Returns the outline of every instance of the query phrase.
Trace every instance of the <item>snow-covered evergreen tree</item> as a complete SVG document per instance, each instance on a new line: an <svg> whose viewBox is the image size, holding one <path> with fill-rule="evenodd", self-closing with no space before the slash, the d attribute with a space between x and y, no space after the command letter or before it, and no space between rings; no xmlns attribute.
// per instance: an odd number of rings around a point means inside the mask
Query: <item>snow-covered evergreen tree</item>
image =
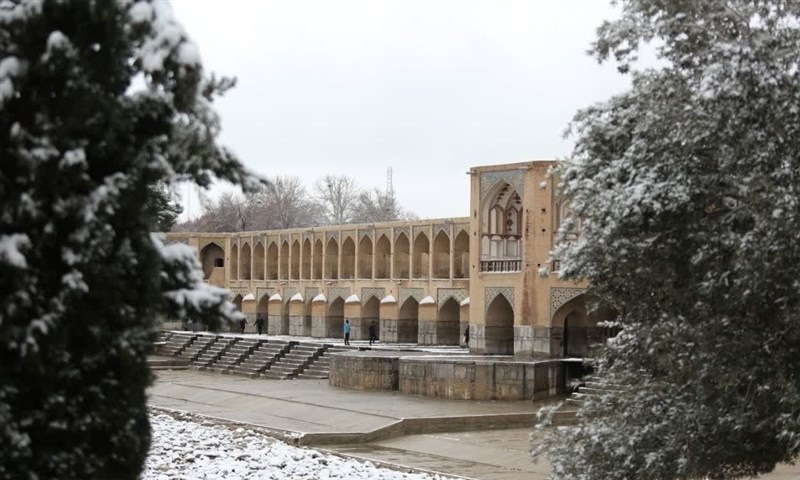
<svg viewBox="0 0 800 480"><path fill-rule="evenodd" d="M130 1L0 0L0 277L0 479L70 478L135 479L142 466L150 441L144 390L150 378L145 357L155 334L154 320L160 313L211 322L237 315L222 290L206 287L192 252L184 245L165 245L155 234L158 209L151 208L156 185L180 179L206 185L216 176L252 189L256 182L229 153L215 144L219 123L209 104L230 82L204 78L197 49L173 18L167 1Z"/></svg>
<svg viewBox="0 0 800 480"><path fill-rule="evenodd" d="M563 193L572 198L572 212L584 220L581 240L556 251L566 277L590 279L592 293L618 311L622 333L610 342L598 362L598 375L625 388L583 407L579 426L558 429L548 450L556 479L615 479L738 478L772 470L776 463L794 459L800 450L800 274L800 120L800 3L796 0L622 0L621 19L601 25L593 52L601 62L613 57L622 71L632 74L632 90L579 112L572 127L577 140L573 158L561 172ZM649 41L660 59L652 68L637 67L636 54Z"/></svg>

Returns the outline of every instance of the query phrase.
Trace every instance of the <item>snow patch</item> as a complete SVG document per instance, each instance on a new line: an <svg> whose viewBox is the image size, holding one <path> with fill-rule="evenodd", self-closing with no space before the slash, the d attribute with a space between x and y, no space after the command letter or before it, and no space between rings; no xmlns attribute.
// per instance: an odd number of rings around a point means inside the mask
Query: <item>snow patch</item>
<svg viewBox="0 0 800 480"><path fill-rule="evenodd" d="M470 298L468 297L466 298L460 302L460 306L466 306L470 304Z"/></svg>
<svg viewBox="0 0 800 480"><path fill-rule="evenodd" d="M253 293L249 293L243 297L242 301L253 301L255 300L255 296Z"/></svg>
<svg viewBox="0 0 800 480"><path fill-rule="evenodd" d="M298 301L302 302L304 300L303 295L298 292L299 293L295 293L290 299L290 302Z"/></svg>
<svg viewBox="0 0 800 480"><path fill-rule="evenodd" d="M435 304L435 301L432 296L425 296L419 303L419 305L422 305Z"/></svg>
<svg viewBox="0 0 800 480"><path fill-rule="evenodd" d="M22 269L27 269L28 265L25 255L20 250L30 248L31 244L30 239L27 234L16 233L10 234L0 235L0 260L7 265Z"/></svg>
<svg viewBox="0 0 800 480"><path fill-rule="evenodd" d="M312 299L312 303L319 302L326 302L327 300L325 296L321 293L317 295Z"/></svg>
<svg viewBox="0 0 800 480"><path fill-rule="evenodd" d="M383 304L392 303L396 303L396 301L395 297L391 295L388 295L382 299L380 303Z"/></svg>
<svg viewBox="0 0 800 480"><path fill-rule="evenodd" d="M360 300L358 296L354 294L354 295L349 296L345 301L346 305L348 303L360 303Z"/></svg>
<svg viewBox="0 0 800 480"><path fill-rule="evenodd" d="M278 293L276 293L271 296L270 295L269 301L282 301L282 296Z"/></svg>

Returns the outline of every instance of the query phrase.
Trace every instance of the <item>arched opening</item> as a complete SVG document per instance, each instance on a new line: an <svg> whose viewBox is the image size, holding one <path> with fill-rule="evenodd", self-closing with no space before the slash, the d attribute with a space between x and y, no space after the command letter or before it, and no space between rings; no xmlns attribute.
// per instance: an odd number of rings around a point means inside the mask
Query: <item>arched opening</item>
<svg viewBox="0 0 800 480"><path fill-rule="evenodd" d="M233 303L238 311L241 312L242 310L242 305L243 299L242 295L238 295L233 299ZM228 319L227 324L228 330L232 332L238 331L237 326L232 322Z"/></svg>
<svg viewBox="0 0 800 480"><path fill-rule="evenodd" d="M295 240L292 245L291 252L291 262L290 277L295 280L300 278L300 244L298 240Z"/></svg>
<svg viewBox="0 0 800 480"><path fill-rule="evenodd" d="M512 307L506 298L502 295L497 295L490 305L486 314L485 323L485 352L490 354L505 355L513 355L514 351L514 313Z"/></svg>
<svg viewBox="0 0 800 480"><path fill-rule="evenodd" d="M239 280L239 251L238 247L235 243L231 248L231 257L230 262L231 280Z"/></svg>
<svg viewBox="0 0 800 480"><path fill-rule="evenodd" d="M327 336L333 338L343 338L344 301L341 297L337 297L328 307L327 318L327 328L328 332Z"/></svg>
<svg viewBox="0 0 800 480"><path fill-rule="evenodd" d="M312 259L311 242L309 239L305 239L303 245L302 260L301 279L311 279L311 263Z"/></svg>
<svg viewBox="0 0 800 480"><path fill-rule="evenodd" d="M331 238L328 242L325 253L325 278L332 279L338 279L339 277L338 267L339 253L338 244L335 239Z"/></svg>
<svg viewBox="0 0 800 480"><path fill-rule="evenodd" d="M433 251L433 256L432 260L433 264L433 278L450 278L450 240L448 236L444 231L440 231L436 236L434 240Z"/></svg>
<svg viewBox="0 0 800 480"><path fill-rule="evenodd" d="M281 334L285 335L289 334L290 316L290 303L287 298L283 300L281 315Z"/></svg>
<svg viewBox="0 0 800 480"><path fill-rule="evenodd" d="M355 243L351 237L347 237L344 241L342 247L342 257L340 278L345 279L351 279L355 277L355 265L356 261L355 250Z"/></svg>
<svg viewBox="0 0 800 480"><path fill-rule="evenodd" d="M469 264L470 260L469 255L469 236L467 232L462 230L456 237L454 242L453 275L454 278L469 278Z"/></svg>
<svg viewBox="0 0 800 480"><path fill-rule="evenodd" d="M415 240L414 243L413 265L412 274L414 278L427 278L430 276L429 267L430 244L428 237L424 233L420 233Z"/></svg>
<svg viewBox="0 0 800 480"><path fill-rule="evenodd" d="M390 278L391 272L391 247L389 239L385 235L381 235L377 242L375 252L375 274L374 278L379 279L386 279Z"/></svg>
<svg viewBox="0 0 800 480"><path fill-rule="evenodd" d="M317 239L314 245L313 257L312 266L312 279L323 279L323 245L321 240Z"/></svg>
<svg viewBox="0 0 800 480"><path fill-rule="evenodd" d="M410 296L403 304L400 309L398 316L398 342L411 343L418 343L418 316L419 306L417 300Z"/></svg>
<svg viewBox="0 0 800 480"><path fill-rule="evenodd" d="M311 336L312 328L312 311L313 313L312 303L310 299L305 299L304 310L304 324L308 331L308 336Z"/></svg>
<svg viewBox="0 0 800 480"><path fill-rule="evenodd" d="M240 271L240 278L246 280L251 280L251 249L248 243L244 243L242 247L240 256L241 260Z"/></svg>
<svg viewBox="0 0 800 480"><path fill-rule="evenodd" d="M263 321L262 332L267 332L268 322L268 313L269 295L263 295L259 301L256 307L256 318Z"/></svg>
<svg viewBox="0 0 800 480"><path fill-rule="evenodd" d="M363 328L369 332L369 328L374 322L377 336L380 340L380 330L379 311L380 303L379 299L372 295L363 306L362 309L361 316Z"/></svg>
<svg viewBox="0 0 800 480"><path fill-rule="evenodd" d="M408 238L404 233L400 233L395 241L394 250L394 278L410 278L409 272L410 264L409 260L410 244Z"/></svg>
<svg viewBox="0 0 800 480"><path fill-rule="evenodd" d="M520 195L511 185L503 181L499 181L488 193L483 201L481 212L481 230L480 271L485 272L504 272L521 270L521 230L523 210Z"/></svg>
<svg viewBox="0 0 800 480"><path fill-rule="evenodd" d="M272 242L269 245L267 252L267 279L272 280L278 280L279 268L278 269L279 262L279 251L276 243Z"/></svg>
<svg viewBox="0 0 800 480"><path fill-rule="evenodd" d="M438 344L449 345L459 345L460 339L460 303L451 297L443 304L439 311L438 318L436 324L436 335Z"/></svg>
<svg viewBox="0 0 800 480"><path fill-rule="evenodd" d="M369 236L365 235L359 243L358 264L358 270L357 274L358 278L371 279L373 278L372 266L373 256L372 240Z"/></svg>
<svg viewBox="0 0 800 480"><path fill-rule="evenodd" d="M224 251L217 243L210 243L200 250L200 260L203 270L205 280L208 280L215 276L215 269L218 268L224 267Z"/></svg>
<svg viewBox="0 0 800 480"><path fill-rule="evenodd" d="M289 245L288 241L285 241L281 244L279 260L280 264L280 279L289 280Z"/></svg>
<svg viewBox="0 0 800 480"><path fill-rule="evenodd" d="M594 349L619 332L617 328L599 327L598 322L613 320L617 313L610 309L602 308L591 312L587 312L587 303L585 295L578 295L559 307L554 314L551 321L551 354L557 356L589 358L594 354Z"/></svg>
<svg viewBox="0 0 800 480"><path fill-rule="evenodd" d="M263 244L259 241L254 248L253 257L253 278L257 280L265 280L265 250Z"/></svg>

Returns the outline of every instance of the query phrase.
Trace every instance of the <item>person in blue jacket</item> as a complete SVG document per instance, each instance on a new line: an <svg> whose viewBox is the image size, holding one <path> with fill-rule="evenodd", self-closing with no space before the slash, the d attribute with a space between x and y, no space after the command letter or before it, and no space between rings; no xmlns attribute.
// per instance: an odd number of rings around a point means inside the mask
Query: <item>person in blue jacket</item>
<svg viewBox="0 0 800 480"><path fill-rule="evenodd" d="M351 326L350 328L349 320L345 320L344 329L344 343L345 345L349 345Z"/></svg>

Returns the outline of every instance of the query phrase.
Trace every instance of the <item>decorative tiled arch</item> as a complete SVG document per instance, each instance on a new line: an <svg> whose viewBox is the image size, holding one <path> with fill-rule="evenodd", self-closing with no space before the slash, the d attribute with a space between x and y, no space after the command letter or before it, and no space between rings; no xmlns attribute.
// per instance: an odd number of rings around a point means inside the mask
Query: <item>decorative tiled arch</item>
<svg viewBox="0 0 800 480"><path fill-rule="evenodd" d="M259 302L266 296L267 299L276 293L276 289L272 288L257 287L256 290L256 297L257 303Z"/></svg>
<svg viewBox="0 0 800 480"><path fill-rule="evenodd" d="M394 240L396 241L400 234L404 233L409 240L411 240L411 237L408 225L403 227L395 227L394 230Z"/></svg>
<svg viewBox="0 0 800 480"><path fill-rule="evenodd" d="M514 310L514 287L485 287L485 302L484 309L486 313L490 305L493 300L499 295L504 296Z"/></svg>
<svg viewBox="0 0 800 480"><path fill-rule="evenodd" d="M344 287L340 287L336 288L328 288L328 300L331 304L337 297L341 297L344 301L346 299L350 296L350 288Z"/></svg>
<svg viewBox="0 0 800 480"><path fill-rule="evenodd" d="M306 303L311 303L312 299L318 295L319 293L319 288L315 287L306 287L305 289L305 293L304 298Z"/></svg>
<svg viewBox="0 0 800 480"><path fill-rule="evenodd" d="M587 288L569 287L550 287L550 314L551 318L559 308L574 298L586 292Z"/></svg>
<svg viewBox="0 0 800 480"><path fill-rule="evenodd" d="M365 236L369 236L371 240L372 238L372 233L373 231L369 229L359 229L358 233L358 237L359 241L363 239Z"/></svg>
<svg viewBox="0 0 800 480"><path fill-rule="evenodd" d="M296 288L292 287L284 287L282 295L282 300L284 304L289 302L292 297L293 296L300 291Z"/></svg>
<svg viewBox="0 0 800 480"><path fill-rule="evenodd" d="M420 234L424 234L430 243L431 239L428 233L430 229L426 226L424 227L415 227L413 230L413 241L414 239L415 241Z"/></svg>
<svg viewBox="0 0 800 480"><path fill-rule="evenodd" d="M327 243L331 238L335 239L340 244L339 240L340 236L338 231L327 231L326 233L325 242Z"/></svg>
<svg viewBox="0 0 800 480"><path fill-rule="evenodd" d="M377 297L378 301L382 300L385 296L385 288L381 288L363 287L361 294L362 305L366 303L371 296Z"/></svg>
<svg viewBox="0 0 800 480"><path fill-rule="evenodd" d="M441 288L437 290L438 299L437 304L440 309L446 301L450 298L452 298L460 303L468 296L468 292L464 289L450 288Z"/></svg>
<svg viewBox="0 0 800 480"><path fill-rule="evenodd" d="M433 239L435 239L439 233L439 232L444 231L448 236L449 238L450 234L450 229L448 224L437 224L434 226L433 233Z"/></svg>
<svg viewBox="0 0 800 480"><path fill-rule="evenodd" d="M345 232L341 237L341 243L344 243L348 238L352 240L355 246L357 244L359 239L355 238L357 237L357 233L353 232Z"/></svg>
<svg viewBox="0 0 800 480"><path fill-rule="evenodd" d="M480 178L480 194L481 202L483 202L489 191L501 180L509 184L522 198L524 188L523 171L519 170L511 170L505 171L482 172Z"/></svg>
<svg viewBox="0 0 800 480"><path fill-rule="evenodd" d="M424 298L425 294L423 288L401 288L399 292L398 305L402 306L409 297L414 298L418 303Z"/></svg>

